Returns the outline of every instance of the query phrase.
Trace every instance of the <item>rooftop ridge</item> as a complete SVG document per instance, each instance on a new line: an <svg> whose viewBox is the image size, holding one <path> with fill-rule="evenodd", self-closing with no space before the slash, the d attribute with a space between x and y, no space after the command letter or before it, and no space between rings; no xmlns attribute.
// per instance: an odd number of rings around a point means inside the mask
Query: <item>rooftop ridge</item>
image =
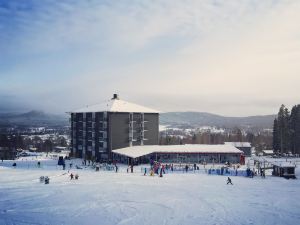
<svg viewBox="0 0 300 225"><path fill-rule="evenodd" d="M133 103L132 103L122 100L119 99L118 95L114 94L113 98L111 99L97 104L91 105L86 106L86 107L71 111L71 112L68 113L77 113L98 112L120 112L139 113L161 113L157 110L156 110L143 106Z"/></svg>

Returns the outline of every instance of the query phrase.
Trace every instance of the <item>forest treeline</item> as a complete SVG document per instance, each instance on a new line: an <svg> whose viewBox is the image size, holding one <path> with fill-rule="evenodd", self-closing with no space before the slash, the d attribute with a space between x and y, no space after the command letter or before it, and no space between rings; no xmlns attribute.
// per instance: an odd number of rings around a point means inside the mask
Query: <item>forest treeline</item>
<svg viewBox="0 0 300 225"><path fill-rule="evenodd" d="M283 153L287 153L300 154L300 105L296 105L292 107L291 111L284 105L282 105L279 110L278 114L274 121L273 128L273 149L278 152Z"/></svg>

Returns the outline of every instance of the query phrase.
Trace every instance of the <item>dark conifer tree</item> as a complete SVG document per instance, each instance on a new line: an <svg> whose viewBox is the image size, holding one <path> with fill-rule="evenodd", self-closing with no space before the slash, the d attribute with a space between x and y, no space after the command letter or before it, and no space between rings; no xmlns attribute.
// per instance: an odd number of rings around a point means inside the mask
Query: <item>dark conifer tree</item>
<svg viewBox="0 0 300 225"><path fill-rule="evenodd" d="M278 130L278 134L279 138L278 138L280 146L280 151L281 153L285 153L289 151L290 149L290 133L289 129L290 125L289 120L290 115L288 109L283 105L282 104L279 110L277 118Z"/></svg>
<svg viewBox="0 0 300 225"><path fill-rule="evenodd" d="M278 122L277 118L275 118L273 126L273 149L276 151L280 151L281 147L280 149L280 138L279 131Z"/></svg>
<svg viewBox="0 0 300 225"><path fill-rule="evenodd" d="M290 135L291 149L292 153L297 154L299 154L300 152L300 105L297 105L292 108L290 118Z"/></svg>
<svg viewBox="0 0 300 225"><path fill-rule="evenodd" d="M287 153L291 151L291 138L290 133L291 135L290 130L290 113L288 109L289 108L284 108L284 138L283 136L284 140L284 152Z"/></svg>

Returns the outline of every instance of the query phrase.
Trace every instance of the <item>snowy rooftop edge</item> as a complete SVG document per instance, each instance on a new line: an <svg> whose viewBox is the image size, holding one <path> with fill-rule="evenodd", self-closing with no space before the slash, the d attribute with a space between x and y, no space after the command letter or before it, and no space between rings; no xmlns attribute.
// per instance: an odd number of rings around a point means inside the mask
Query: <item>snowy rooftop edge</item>
<svg viewBox="0 0 300 225"><path fill-rule="evenodd" d="M97 112L128 112L135 113L133 112L150 113L160 113L160 111L142 106L137 104L118 99L111 99L111 100L103 102L98 104L87 106L83 108L75 110L68 112L69 113L78 113Z"/></svg>
<svg viewBox="0 0 300 225"><path fill-rule="evenodd" d="M272 150L262 150L263 152L269 154L273 154L275 152Z"/></svg>
<svg viewBox="0 0 300 225"><path fill-rule="evenodd" d="M273 165L280 167L296 167L296 165L290 162L274 162Z"/></svg>
<svg viewBox="0 0 300 225"><path fill-rule="evenodd" d="M244 153L235 147L230 145L211 145L187 144L185 145L151 145L135 146L129 147L113 150L113 154L114 153L126 156L133 158L135 158L153 153L235 153L239 154Z"/></svg>
<svg viewBox="0 0 300 225"><path fill-rule="evenodd" d="M231 145L237 147L251 147L251 143L247 142L224 142L225 145Z"/></svg>

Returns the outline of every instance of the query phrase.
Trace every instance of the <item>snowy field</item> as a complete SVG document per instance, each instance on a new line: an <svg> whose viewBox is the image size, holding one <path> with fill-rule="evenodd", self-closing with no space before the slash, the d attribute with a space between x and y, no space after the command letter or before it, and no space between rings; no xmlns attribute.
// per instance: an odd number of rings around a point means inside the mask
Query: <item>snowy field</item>
<svg viewBox="0 0 300 225"><path fill-rule="evenodd" d="M151 225L158 224L162 225L205 224L236 225L250 224L279 225L300 224L300 179L291 180L268 176L264 180L260 177L249 178L241 177L232 177L233 185L226 185L226 177L199 173L181 173L167 174L162 178L157 177L143 176L139 167L136 167L133 174L127 173L125 168L121 168L120 172L106 171L97 172L89 168L78 170L74 169L69 172L79 173L79 180L70 180L67 170L63 171L56 165L57 161L53 160L41 160L42 168L37 168L35 160L17 161L17 168L11 168L12 161L0 162L0 224L10 225L15 224L33 225L38 224L71 224L90 225L94 224L105 225L140 225L147 224ZM50 184L46 185L39 182L39 176L50 176ZM299 166L297 172L299 177Z"/></svg>

